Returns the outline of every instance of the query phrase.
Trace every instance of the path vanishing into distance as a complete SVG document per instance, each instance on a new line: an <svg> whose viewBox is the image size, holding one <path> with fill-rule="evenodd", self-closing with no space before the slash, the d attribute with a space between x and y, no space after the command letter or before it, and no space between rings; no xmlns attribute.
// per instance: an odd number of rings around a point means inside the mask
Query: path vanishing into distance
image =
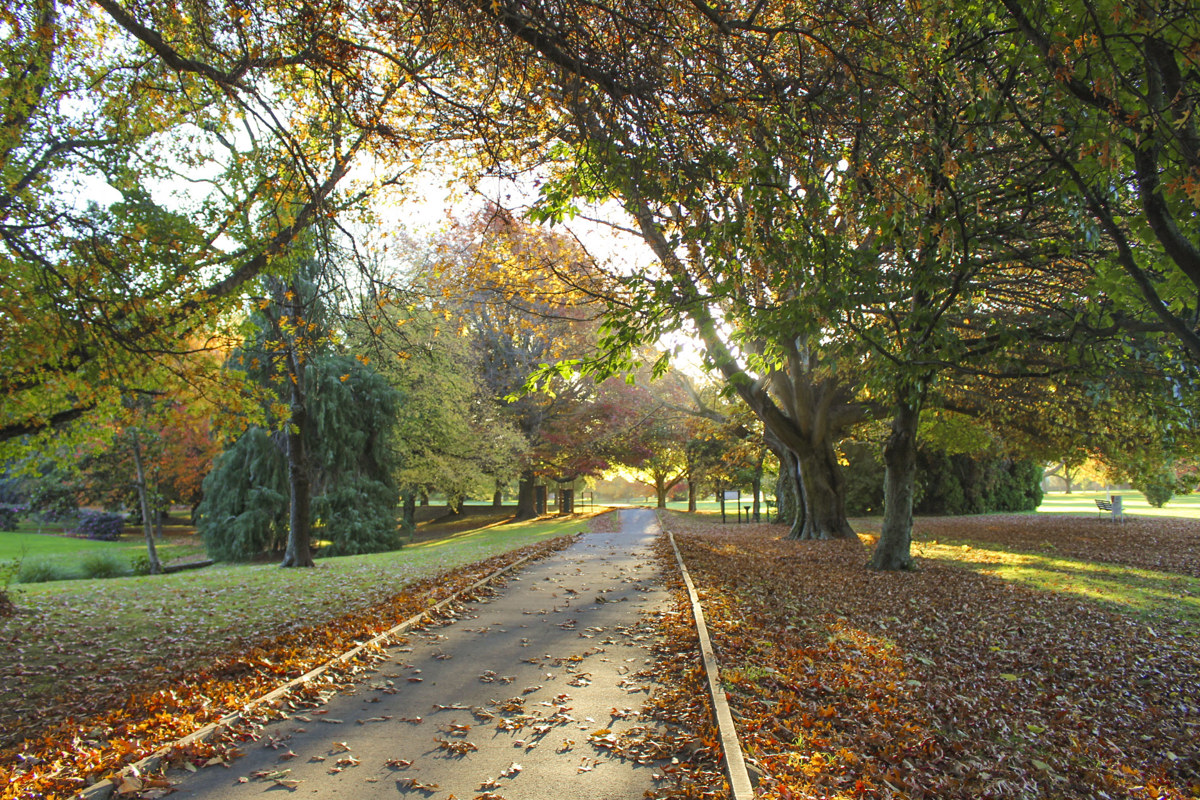
<svg viewBox="0 0 1200 800"><path fill-rule="evenodd" d="M654 686L645 672L653 660L653 638L640 622L644 614L665 611L668 601L650 547L659 530L654 510L622 510L619 533L585 533L568 548L515 572L493 596L468 605L455 621L406 634L407 641L390 647L375 671L317 708L298 711L265 727L259 740L240 747L246 756L190 774L176 768L169 773L177 798L328 797L360 799L408 797L432 800L491 798L514 800L629 800L655 786L655 767L610 752L618 736L643 722L636 714Z"/></svg>

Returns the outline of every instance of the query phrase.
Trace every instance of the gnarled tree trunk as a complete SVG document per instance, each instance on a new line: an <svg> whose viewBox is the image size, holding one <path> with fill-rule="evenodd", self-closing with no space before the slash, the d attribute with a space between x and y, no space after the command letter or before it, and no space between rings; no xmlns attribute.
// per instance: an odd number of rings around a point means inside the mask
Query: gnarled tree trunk
<svg viewBox="0 0 1200 800"><path fill-rule="evenodd" d="M788 538L797 539L803 527L805 516L797 462L795 455L789 450L780 446L775 451L780 463L780 469L776 484L775 492L777 500L777 521L790 527Z"/></svg>
<svg viewBox="0 0 1200 800"><path fill-rule="evenodd" d="M825 440L808 452L793 453L799 466L800 482L805 518L799 527L794 526L788 538L809 540L846 539L857 538L848 522L845 510L845 488L844 481L832 442Z"/></svg>

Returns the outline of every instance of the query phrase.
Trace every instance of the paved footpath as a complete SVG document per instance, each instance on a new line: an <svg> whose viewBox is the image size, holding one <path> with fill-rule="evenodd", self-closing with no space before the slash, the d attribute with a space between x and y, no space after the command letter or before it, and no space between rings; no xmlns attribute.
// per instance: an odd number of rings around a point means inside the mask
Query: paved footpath
<svg viewBox="0 0 1200 800"><path fill-rule="evenodd" d="M364 800L375 798L554 800L630 800L653 786L652 768L610 754L607 738L640 723L635 714L651 690L651 678L636 675L651 663L651 637L638 625L641 614L665 609L667 598L648 548L659 528L651 510L622 510L620 533L585 534L569 548L517 572L494 597L466 607L466 613L450 624L410 634L406 643L391 647L375 672L319 708L296 713L265 728L261 739L242 748L246 755L226 767L212 766L190 775L176 769L168 776L179 784L174 798L331 797Z"/></svg>

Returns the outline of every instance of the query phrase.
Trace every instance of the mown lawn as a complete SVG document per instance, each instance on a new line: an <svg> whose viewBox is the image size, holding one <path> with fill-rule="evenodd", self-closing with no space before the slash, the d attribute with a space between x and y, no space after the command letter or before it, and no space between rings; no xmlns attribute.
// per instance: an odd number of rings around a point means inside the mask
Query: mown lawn
<svg viewBox="0 0 1200 800"><path fill-rule="evenodd" d="M722 665L725 687L751 763L762 775L758 793L767 798L1116 798L1183 800L1200 796L1200 560L1200 520L1138 519L1125 525L1066 515L1002 515L918 520L917 572L881 575L864 569L874 537L866 532L860 542L787 542L777 527L715 524L712 518L671 513L667 517L702 597Z"/></svg>
<svg viewBox="0 0 1200 800"><path fill-rule="evenodd" d="M59 525L22 521L17 531L0 531L0 572L25 572L56 573L65 578L82 578L81 564L90 557L105 557L127 569L147 551L142 529L128 525L120 540L113 542L91 540L70 535ZM169 525L164 527L164 536L156 541L156 550L163 563L191 560L204 557L204 545L190 526Z"/></svg>
<svg viewBox="0 0 1200 800"><path fill-rule="evenodd" d="M318 560L315 569L285 570L273 564L221 565L172 575L65 581L14 586L18 615L0 621L0 746L11 746L20 735L30 736L68 716L85 717L119 705L136 690L169 685L178 677L261 646L276 637L298 635L383 606L425 580L417 606L442 592L437 577L515 550L586 529L589 521L572 518L502 525L415 543L394 552ZM303 667L302 653L286 673Z"/></svg>

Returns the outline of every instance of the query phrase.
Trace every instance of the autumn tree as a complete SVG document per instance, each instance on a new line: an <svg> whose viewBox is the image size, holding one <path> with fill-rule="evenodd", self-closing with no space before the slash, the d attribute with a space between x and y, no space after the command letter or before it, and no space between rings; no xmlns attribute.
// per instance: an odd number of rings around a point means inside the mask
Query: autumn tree
<svg viewBox="0 0 1200 800"><path fill-rule="evenodd" d="M0 289L0 335L8 345L0 359L0 440L19 447L27 436L119 409L122 390L161 361L189 349L237 315L245 287L258 276L286 272L285 252L307 229L328 228L333 217L365 212L364 200L393 185L441 144L470 134L434 118L433 107L441 102L459 109L472 88L418 37L394 28L385 53L371 28L372 9L335 2L234 4L131 2L64 3L57 0L20 0L8 6L0 30L0 98L0 255L6 266ZM351 177L351 167L369 151L371 170Z"/></svg>
<svg viewBox="0 0 1200 800"><path fill-rule="evenodd" d="M388 440L399 400L394 389L359 357L341 351L333 341L332 300L323 294L321 283L301 279L315 273L311 265L288 284L270 279L250 321L250 337L234 360L259 386L265 426L252 426L219 461L205 485L205 499L200 508L200 527L212 552L226 558L244 558L283 543L285 567L312 566L313 526L319 524L320 537L329 541L326 553L342 555L390 549L397 545L395 515L398 499L392 473L393 453Z"/></svg>
<svg viewBox="0 0 1200 800"><path fill-rule="evenodd" d="M439 255L428 282L437 292L437 306L468 340L481 386L526 443L520 469L517 516L534 516L534 486L538 479L570 480L599 473L628 456L629 433L641 418L635 404L644 399L616 383L600 383L570 368L577 358L597 349L600 307L588 295L590 260L573 240L525 225L501 208L489 205L472 219L451 229L438 245ZM532 392L530 382L538 373L548 379Z"/></svg>
<svg viewBox="0 0 1200 800"><path fill-rule="evenodd" d="M1200 94L1197 51L1200 47L1199 6L1192 2L1028 2L1004 0L997 4L964 3L953 12L970 21L974 38L960 53L959 64L987 65L987 87L996 118L1004 120L1012 138L1041 153L1052 165L1068 193L1063 202L1075 213L1081 236L1108 244L1109 256L1096 265L1107 290L1125 301L1125 323L1149 316L1195 359L1200 359L1200 318L1195 298L1200 287L1200 128L1194 113Z"/></svg>
<svg viewBox="0 0 1200 800"><path fill-rule="evenodd" d="M471 495L498 493L515 478L526 443L507 418L500 399L489 393L480 378L476 356L469 339L460 336L458 323L432 311L416 291L413 299L389 301L383 308L374 307L369 314L378 331L370 335L351 334L358 347L372 354L374 365L404 399L397 408L393 445L396 456L395 474L403 502L402 527L413 530L416 499L421 493L442 492L452 501Z"/></svg>

